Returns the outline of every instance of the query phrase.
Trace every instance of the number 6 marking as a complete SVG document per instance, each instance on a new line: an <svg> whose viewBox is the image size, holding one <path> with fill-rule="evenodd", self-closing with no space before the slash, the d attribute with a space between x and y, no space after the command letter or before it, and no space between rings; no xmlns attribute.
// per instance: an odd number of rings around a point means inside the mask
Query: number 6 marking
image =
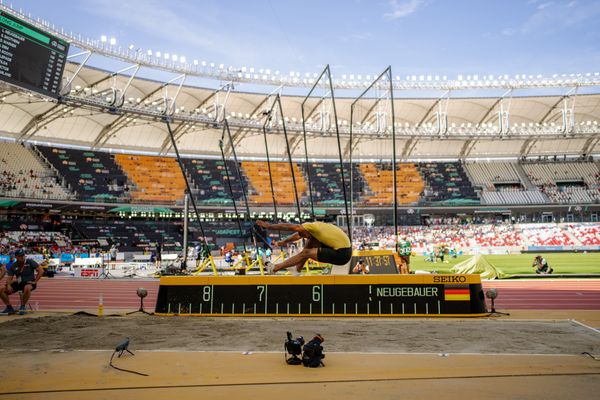
<svg viewBox="0 0 600 400"><path fill-rule="evenodd" d="M320 301L321 298L320 287L321 286L315 285L312 290L312 300L316 302Z"/></svg>

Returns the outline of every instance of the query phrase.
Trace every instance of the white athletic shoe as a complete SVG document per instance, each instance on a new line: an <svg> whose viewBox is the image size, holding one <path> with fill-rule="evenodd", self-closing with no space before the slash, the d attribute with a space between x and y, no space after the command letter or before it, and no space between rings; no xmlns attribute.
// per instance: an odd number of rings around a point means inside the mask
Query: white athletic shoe
<svg viewBox="0 0 600 400"><path fill-rule="evenodd" d="M296 277L300 276L301 272L297 270L296 266L292 267L291 272L294 277Z"/></svg>
<svg viewBox="0 0 600 400"><path fill-rule="evenodd" d="M267 275L273 275L275 274L274 269L274 267L272 263L267 261L265 264L265 267Z"/></svg>

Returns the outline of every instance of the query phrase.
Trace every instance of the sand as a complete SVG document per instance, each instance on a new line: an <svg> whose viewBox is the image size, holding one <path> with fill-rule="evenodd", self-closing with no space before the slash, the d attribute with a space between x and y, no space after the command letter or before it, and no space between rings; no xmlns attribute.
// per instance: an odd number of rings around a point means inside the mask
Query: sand
<svg viewBox="0 0 600 400"><path fill-rule="evenodd" d="M98 317L85 315L56 315L34 318L15 318L0 324L0 350L111 350L124 337L130 337L132 350L234 351L267 352L282 351L287 331L291 331L295 337L303 335L306 339L319 332L325 339L323 345L326 352L440 353L527 354L580 354L584 352L600 355L600 333L569 320L513 320L504 318L454 319L374 319L256 318L160 317L137 314L133 316Z"/></svg>

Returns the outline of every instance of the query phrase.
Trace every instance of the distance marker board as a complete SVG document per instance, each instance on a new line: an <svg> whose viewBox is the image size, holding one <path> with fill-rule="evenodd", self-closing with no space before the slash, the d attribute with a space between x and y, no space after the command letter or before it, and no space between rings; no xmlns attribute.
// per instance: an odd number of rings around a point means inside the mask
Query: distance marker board
<svg viewBox="0 0 600 400"><path fill-rule="evenodd" d="M299 277L277 276L211 276L189 277L162 277L155 312L164 315L231 316L429 316L467 316L482 315L486 313L484 296L479 275L399 275L303 276Z"/></svg>

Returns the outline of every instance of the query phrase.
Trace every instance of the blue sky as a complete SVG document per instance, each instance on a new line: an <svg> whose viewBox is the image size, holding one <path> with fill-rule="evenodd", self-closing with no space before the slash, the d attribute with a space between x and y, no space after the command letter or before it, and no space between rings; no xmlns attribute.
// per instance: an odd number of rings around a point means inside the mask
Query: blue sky
<svg viewBox="0 0 600 400"><path fill-rule="evenodd" d="M84 36L97 39L103 34L116 38L119 45L183 55L189 60L195 59L238 67L268 68L274 71L320 72L325 64L330 64L334 75L355 73L376 75L391 64L395 75L445 75L452 79L461 74L533 74L576 73L599 72L600 63L600 1L584 0L304 0L203 1L164 0L12 0L13 6Z"/></svg>

